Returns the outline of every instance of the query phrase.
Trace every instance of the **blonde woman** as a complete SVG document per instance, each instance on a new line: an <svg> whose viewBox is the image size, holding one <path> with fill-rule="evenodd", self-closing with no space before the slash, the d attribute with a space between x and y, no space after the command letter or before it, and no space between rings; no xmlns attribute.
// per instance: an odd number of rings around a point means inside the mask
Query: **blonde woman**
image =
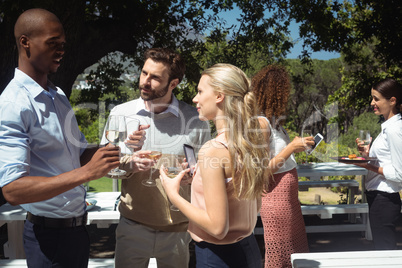
<svg viewBox="0 0 402 268"><path fill-rule="evenodd" d="M162 184L171 202L179 208L181 212L189 218L189 225L188 230L196 243L196 257L197 267L256 267L260 268L262 259L258 245L252 233L256 223L260 201L263 191L268 189L268 172L265 161L269 161L269 153L265 145L265 139L260 130L254 95L250 90L250 82L245 73L233 65L225 64L217 64L203 72L198 87L198 93L192 101L197 104L200 120L214 120L218 134L216 138L206 143L200 150L197 168L192 182L191 204L179 195L180 181L184 175L184 171L174 179L169 178L161 171Z"/></svg>

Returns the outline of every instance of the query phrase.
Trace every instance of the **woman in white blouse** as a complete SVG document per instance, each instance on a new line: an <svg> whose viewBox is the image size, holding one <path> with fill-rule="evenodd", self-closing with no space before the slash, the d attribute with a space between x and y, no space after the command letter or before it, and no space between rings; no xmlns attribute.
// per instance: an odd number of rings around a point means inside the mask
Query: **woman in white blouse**
<svg viewBox="0 0 402 268"><path fill-rule="evenodd" d="M395 221L399 218L401 209L401 200L399 192L402 188L402 122L401 115L402 85L392 79L388 78L373 85L371 91L372 99L371 106L373 106L375 115L383 115L385 121L381 126L381 132L371 144L364 146L363 143L356 140L359 151L364 158L368 156L377 158L377 160L366 163L357 165L368 169L368 173L366 183L366 194L369 207L369 216L375 249L396 249L396 240Z"/></svg>

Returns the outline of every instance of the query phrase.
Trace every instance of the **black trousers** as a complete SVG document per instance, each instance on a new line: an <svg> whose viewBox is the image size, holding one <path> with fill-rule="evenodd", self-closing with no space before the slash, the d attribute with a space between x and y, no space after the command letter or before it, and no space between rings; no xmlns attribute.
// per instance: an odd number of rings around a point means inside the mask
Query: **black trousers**
<svg viewBox="0 0 402 268"><path fill-rule="evenodd" d="M24 243L24 249L26 254L28 267L33 268L45 268L49 267L66 268L84 268L88 267L89 251L90 244L89 235L85 226L72 227L68 228L52 229L32 224L28 219L25 222L23 237Z"/></svg>
<svg viewBox="0 0 402 268"><path fill-rule="evenodd" d="M391 250L396 249L396 231L395 224L398 219L400 215L401 207L401 199L398 193L388 193L380 191L366 191L366 194L369 207L369 217L373 239L374 245L376 250Z"/></svg>
<svg viewBox="0 0 402 268"><path fill-rule="evenodd" d="M202 268L216 267L223 268L262 268L262 257L256 240L253 234L233 244L219 245L203 242L197 242L195 247L196 259L196 268Z"/></svg>

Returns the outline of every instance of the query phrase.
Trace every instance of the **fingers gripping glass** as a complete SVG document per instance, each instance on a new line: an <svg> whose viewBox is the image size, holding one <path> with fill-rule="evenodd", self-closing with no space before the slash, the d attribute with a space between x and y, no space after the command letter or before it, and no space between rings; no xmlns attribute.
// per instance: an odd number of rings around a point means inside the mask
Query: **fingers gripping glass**
<svg viewBox="0 0 402 268"><path fill-rule="evenodd" d="M308 137L312 136L312 132L311 128L303 128L301 133L301 137L304 138L304 137ZM305 151L306 156L306 160L305 160L304 164L308 164L308 157L309 153L307 148Z"/></svg>
<svg viewBox="0 0 402 268"><path fill-rule="evenodd" d="M363 146L366 146L370 144L371 140L371 136L369 131L367 130L360 130L359 133L359 138L358 142L361 143L362 143Z"/></svg>
<svg viewBox="0 0 402 268"><path fill-rule="evenodd" d="M151 187L156 187L156 182L152 177L154 168L151 167L150 172L149 178L147 180L143 180L142 183L144 186ZM145 155L146 158L153 160L155 165L156 165L157 161L161 158L162 154L160 151L153 151L149 154Z"/></svg>
<svg viewBox="0 0 402 268"><path fill-rule="evenodd" d="M127 135L125 117L121 115L110 115L106 124L105 129L105 134L106 138L109 142L115 146L118 146L120 141L124 141L127 137ZM108 174L108 175L113 176L120 176L126 174L126 171L116 168L111 170Z"/></svg>
<svg viewBox="0 0 402 268"><path fill-rule="evenodd" d="M166 173L169 178L175 178L183 169L183 160L184 156L178 155L172 155L172 158L169 165L166 168ZM175 211L179 211L179 209L173 204L172 205L171 203L170 210ZM180 188L179 192L181 190L181 186Z"/></svg>
<svg viewBox="0 0 402 268"><path fill-rule="evenodd" d="M133 133L134 132L139 130L140 122L141 121L133 116L126 116L126 121L127 135L132 135ZM131 155L133 154L134 150L134 148L126 145L128 151L126 150L127 153Z"/></svg>

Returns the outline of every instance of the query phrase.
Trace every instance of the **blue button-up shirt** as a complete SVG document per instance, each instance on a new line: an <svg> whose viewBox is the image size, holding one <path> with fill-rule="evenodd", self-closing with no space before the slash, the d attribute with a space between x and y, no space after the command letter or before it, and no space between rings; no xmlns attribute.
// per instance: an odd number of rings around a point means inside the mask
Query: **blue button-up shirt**
<svg viewBox="0 0 402 268"><path fill-rule="evenodd" d="M80 131L72 108L63 91L49 82L47 91L22 71L16 69L14 77L0 97L0 186L4 186L13 181L25 176L39 176L52 177L80 167L80 156L87 146L87 142ZM73 189L45 201L20 205L26 210L36 215L57 218L63 218L79 216L85 212L85 190L82 186L78 186Z"/></svg>

